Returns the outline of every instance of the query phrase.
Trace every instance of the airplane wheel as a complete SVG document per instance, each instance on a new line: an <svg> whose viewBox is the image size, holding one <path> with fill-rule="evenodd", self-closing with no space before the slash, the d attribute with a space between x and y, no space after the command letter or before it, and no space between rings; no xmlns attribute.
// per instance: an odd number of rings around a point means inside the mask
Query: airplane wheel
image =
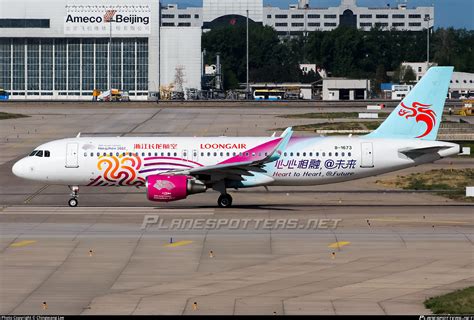
<svg viewBox="0 0 474 320"><path fill-rule="evenodd" d="M218 206L222 208L224 208L231 207L232 203L232 197L228 194L223 194L219 196L218 201Z"/></svg>
<svg viewBox="0 0 474 320"><path fill-rule="evenodd" d="M78 204L78 200L75 198L71 198L68 202L69 206L72 207L76 207Z"/></svg>

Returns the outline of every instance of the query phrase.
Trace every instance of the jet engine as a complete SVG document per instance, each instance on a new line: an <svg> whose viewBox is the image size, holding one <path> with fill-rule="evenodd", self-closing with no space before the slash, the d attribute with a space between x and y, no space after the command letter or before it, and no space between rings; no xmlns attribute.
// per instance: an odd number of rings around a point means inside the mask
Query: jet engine
<svg viewBox="0 0 474 320"><path fill-rule="evenodd" d="M148 200L159 202L167 202L185 199L188 195L205 192L207 189L206 185L201 181L194 178L194 177L182 175L152 175L147 177L146 181L147 195Z"/></svg>

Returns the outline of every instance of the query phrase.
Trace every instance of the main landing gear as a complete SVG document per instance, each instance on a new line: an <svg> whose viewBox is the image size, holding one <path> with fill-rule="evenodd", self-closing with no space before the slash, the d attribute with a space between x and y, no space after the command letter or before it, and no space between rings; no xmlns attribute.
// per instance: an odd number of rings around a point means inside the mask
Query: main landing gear
<svg viewBox="0 0 474 320"><path fill-rule="evenodd" d="M226 208L231 207L232 203L232 198L229 194L225 193L220 195L217 202L219 207L224 208Z"/></svg>
<svg viewBox="0 0 474 320"><path fill-rule="evenodd" d="M218 206L222 208L226 208L231 207L232 203L232 198L226 191L225 181L224 180L220 180L212 186L213 189L217 191L221 194L219 197L217 202Z"/></svg>
<svg viewBox="0 0 474 320"><path fill-rule="evenodd" d="M78 203L78 199L77 201L79 188L78 186L69 186L69 187L71 191L71 197L68 202L69 206L72 207L77 207Z"/></svg>

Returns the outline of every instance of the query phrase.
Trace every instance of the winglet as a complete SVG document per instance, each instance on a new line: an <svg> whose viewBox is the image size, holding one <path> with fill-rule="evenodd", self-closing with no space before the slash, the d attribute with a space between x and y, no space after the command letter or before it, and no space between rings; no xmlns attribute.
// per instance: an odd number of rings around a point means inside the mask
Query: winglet
<svg viewBox="0 0 474 320"><path fill-rule="evenodd" d="M275 148L271 155L268 158L268 162L270 162L278 160L281 156L283 152L286 148L290 140L293 133L292 127L288 127L282 134L280 137L282 138L281 140Z"/></svg>
<svg viewBox="0 0 474 320"><path fill-rule="evenodd" d="M81 136L81 132L79 132L76 137L76 138L80 138Z"/></svg>

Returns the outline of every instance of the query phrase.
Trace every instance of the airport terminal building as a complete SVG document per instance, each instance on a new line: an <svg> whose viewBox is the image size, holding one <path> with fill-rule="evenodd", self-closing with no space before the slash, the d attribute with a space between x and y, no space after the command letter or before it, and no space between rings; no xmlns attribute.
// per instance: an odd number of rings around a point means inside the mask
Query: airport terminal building
<svg viewBox="0 0 474 320"><path fill-rule="evenodd" d="M192 7L180 8L173 3L163 8L161 17L163 26L202 26L204 30L210 29L214 26L222 23L233 24L246 16L246 10L249 9L249 19L256 23L271 26L281 35L296 35L311 31L330 31L341 25L353 27L364 30L370 30L373 26L386 30L394 29L398 30L417 31L423 30L434 25L434 6L409 8L406 3L401 3L394 7L387 6L374 8L358 6L356 0L341 0L341 4L336 7L309 7L309 0L301 0L285 9L263 5L263 0L244 0L240 1L228 0L203 0L203 8Z"/></svg>
<svg viewBox="0 0 474 320"><path fill-rule="evenodd" d="M131 2L124 0L108 0L103 4L90 0L21 0L2 0L0 10L0 88L7 90L10 94L10 99L81 99L86 100L92 99L93 89L104 91L114 88L129 92L130 98L136 100L145 100L150 92L157 92L161 86L173 82L176 66L183 66L185 77L185 88L200 88L201 66L201 28L160 28L160 3L155 0L139 0ZM167 61L161 61L160 57L166 57ZM167 44L160 47L160 42Z"/></svg>
<svg viewBox="0 0 474 320"><path fill-rule="evenodd" d="M0 89L8 90L11 99L33 99L90 100L94 90L106 91L112 88L127 91L133 100L145 100L164 88L173 89L178 68L183 76L183 89L201 89L202 62L201 57L201 36L202 32L223 24L234 24L245 23L247 12L252 22L274 27L280 35L293 35L316 30L331 30L342 24L363 28L368 28L379 24L383 27L407 30L421 30L427 26L423 24L425 18L434 16L434 7L407 8L404 4L394 8L366 8L357 6L355 0L342 0L340 7L320 8L309 8L307 1L302 0L286 9L263 6L263 0L203 0L203 7L180 8L176 5L160 6L160 0L107 0L99 3L93 0L1 0L0 5Z"/></svg>

